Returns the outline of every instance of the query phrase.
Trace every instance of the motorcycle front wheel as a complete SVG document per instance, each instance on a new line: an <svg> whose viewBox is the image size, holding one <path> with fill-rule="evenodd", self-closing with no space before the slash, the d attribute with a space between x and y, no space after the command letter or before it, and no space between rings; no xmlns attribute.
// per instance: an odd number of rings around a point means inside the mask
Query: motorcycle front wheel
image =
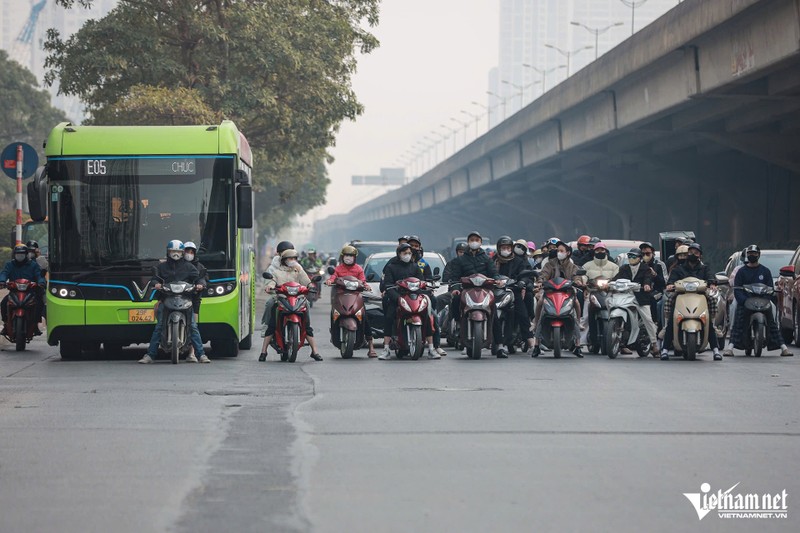
<svg viewBox="0 0 800 533"><path fill-rule="evenodd" d="M696 360L696 357L698 349L698 332L686 332L686 346L685 355L688 360Z"/></svg>
<svg viewBox="0 0 800 533"><path fill-rule="evenodd" d="M472 341L472 348L471 350L473 359L480 359L482 354L481 354L484 342L484 322L472 322L472 330L473 334Z"/></svg>
<svg viewBox="0 0 800 533"><path fill-rule="evenodd" d="M553 341L553 348L554 358L561 358L561 326L555 326L552 333Z"/></svg>
<svg viewBox="0 0 800 533"><path fill-rule="evenodd" d="M423 343L421 327L420 325L409 325L407 328L407 342L412 360L417 360L421 357L423 350Z"/></svg>
<svg viewBox="0 0 800 533"><path fill-rule="evenodd" d="M25 319L21 316L17 316L14 321L14 329L15 337L16 351L24 351L26 347L26 336Z"/></svg>
<svg viewBox="0 0 800 533"><path fill-rule="evenodd" d="M620 345L622 325L622 318L611 318L606 323L603 341L604 345L604 351L609 358L613 359L617 357L620 349Z"/></svg>
<svg viewBox="0 0 800 533"><path fill-rule="evenodd" d="M288 348L288 362L296 362L299 346L300 328L298 323L293 322L288 326L287 331L286 345Z"/></svg>
<svg viewBox="0 0 800 533"><path fill-rule="evenodd" d="M173 322L171 325L171 360L172 364L178 364L179 360L179 355L180 351L179 346L180 322Z"/></svg>
<svg viewBox="0 0 800 533"><path fill-rule="evenodd" d="M340 328L340 348L341 358L348 359L353 357L356 332L352 331L345 328Z"/></svg>
<svg viewBox="0 0 800 533"><path fill-rule="evenodd" d="M754 353L755 357L761 357L765 342L765 324L758 324L755 329L754 334Z"/></svg>

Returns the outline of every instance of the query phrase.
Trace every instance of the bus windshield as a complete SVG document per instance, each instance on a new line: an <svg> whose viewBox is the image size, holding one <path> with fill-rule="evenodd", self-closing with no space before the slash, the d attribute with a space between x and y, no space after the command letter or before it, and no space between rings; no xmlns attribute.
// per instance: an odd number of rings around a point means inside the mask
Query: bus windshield
<svg viewBox="0 0 800 533"><path fill-rule="evenodd" d="M198 257L208 269L231 268L235 261L231 253L234 228L231 218L231 198L234 158L229 156L212 156L117 157L50 158L48 164L50 187L51 245L49 259L53 269L69 270L118 264L136 265L148 260L164 258L169 240L192 241L198 245Z"/></svg>

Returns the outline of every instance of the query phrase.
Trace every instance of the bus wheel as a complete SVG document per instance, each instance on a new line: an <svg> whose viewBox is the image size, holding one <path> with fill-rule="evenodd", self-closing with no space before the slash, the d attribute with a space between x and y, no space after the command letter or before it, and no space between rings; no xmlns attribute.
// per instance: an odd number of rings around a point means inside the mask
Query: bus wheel
<svg viewBox="0 0 800 533"><path fill-rule="evenodd" d="M244 350L250 350L252 346L252 333L250 333L244 338L239 342L239 349Z"/></svg>
<svg viewBox="0 0 800 533"><path fill-rule="evenodd" d="M59 345L60 345L59 349L60 353L62 359L73 359L77 358L81 356L81 343L72 341L60 341Z"/></svg>
<svg viewBox="0 0 800 533"><path fill-rule="evenodd" d="M211 339L211 348L215 356L220 357L220 356L227 357L234 357L238 356L239 344L236 339Z"/></svg>

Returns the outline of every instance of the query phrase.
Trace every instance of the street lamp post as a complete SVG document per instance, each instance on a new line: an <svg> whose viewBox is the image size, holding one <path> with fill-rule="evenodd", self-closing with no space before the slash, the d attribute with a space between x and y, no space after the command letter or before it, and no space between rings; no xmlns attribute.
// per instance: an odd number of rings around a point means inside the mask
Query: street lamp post
<svg viewBox="0 0 800 533"><path fill-rule="evenodd" d="M606 33L609 30L614 27L625 25L623 22L616 22L609 25L605 27L599 28L593 28L579 22L573 21L572 20L571 25L578 26L582 27L591 33L595 35L595 61L598 57L599 47L599 35Z"/></svg>
<svg viewBox="0 0 800 533"><path fill-rule="evenodd" d="M463 146L465 147L467 143L467 128L469 127L469 123L468 122L464 122L460 120L453 117L451 117L450 120L462 126L463 128Z"/></svg>
<svg viewBox="0 0 800 533"><path fill-rule="evenodd" d="M489 108L486 106L476 101L472 101L471 104L474 105L478 106L485 110L487 118L487 132L489 129Z"/></svg>
<svg viewBox="0 0 800 533"><path fill-rule="evenodd" d="M501 83L508 85L514 88L519 91L520 100L520 104L519 109L522 109L523 105L524 95L524 87L513 83L509 81L505 80L501 80Z"/></svg>
<svg viewBox="0 0 800 533"><path fill-rule="evenodd" d="M447 137L437 130L431 130L431 133L438 136L441 140L442 145L443 149L442 154L442 161L444 161L447 157L446 153L446 149L447 145L446 146Z"/></svg>
<svg viewBox="0 0 800 533"><path fill-rule="evenodd" d="M440 128L443 128L447 130L452 133L453 139L453 150L452 154L455 154L456 150L457 134L457 129L453 129L453 128L445 124L440 124Z"/></svg>
<svg viewBox="0 0 800 533"><path fill-rule="evenodd" d="M462 109L463 110L460 110L461 113L469 116L474 119L475 123L475 138L477 139L479 135L479 129L478 131L479 125L480 115L478 115Z"/></svg>
<svg viewBox="0 0 800 533"><path fill-rule="evenodd" d="M588 45L583 47L580 47L576 49L571 51L562 49L561 48L551 44L546 44L543 46L554 50L566 57L567 62L566 66L567 70L567 77L571 76L570 75L571 56L576 54L583 50L590 49L594 47Z"/></svg>
<svg viewBox="0 0 800 533"><path fill-rule="evenodd" d="M566 68L568 65L559 65L555 67L548 69L540 69L532 65L523 62L522 66L533 70L538 73L542 76L541 80L542 86L542 94L546 93L546 76L550 73L562 68Z"/></svg>
<svg viewBox="0 0 800 533"><path fill-rule="evenodd" d="M501 100L503 112L503 116L502 120L504 121L506 118L506 103L507 99L491 91L486 91L489 95L493 96L498 99Z"/></svg>
<svg viewBox="0 0 800 533"><path fill-rule="evenodd" d="M631 35L635 34L635 9L640 6L646 3L649 0L620 0L624 5L631 8Z"/></svg>

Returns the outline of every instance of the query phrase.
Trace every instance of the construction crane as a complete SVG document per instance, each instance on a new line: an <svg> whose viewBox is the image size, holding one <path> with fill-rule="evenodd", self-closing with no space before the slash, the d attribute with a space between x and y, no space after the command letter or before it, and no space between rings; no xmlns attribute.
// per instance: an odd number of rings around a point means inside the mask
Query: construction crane
<svg viewBox="0 0 800 533"><path fill-rule="evenodd" d="M15 40L11 57L29 68L33 69L32 60L32 53L33 39L37 23L40 15L46 4L46 0L41 0L31 7L31 11L24 26Z"/></svg>

